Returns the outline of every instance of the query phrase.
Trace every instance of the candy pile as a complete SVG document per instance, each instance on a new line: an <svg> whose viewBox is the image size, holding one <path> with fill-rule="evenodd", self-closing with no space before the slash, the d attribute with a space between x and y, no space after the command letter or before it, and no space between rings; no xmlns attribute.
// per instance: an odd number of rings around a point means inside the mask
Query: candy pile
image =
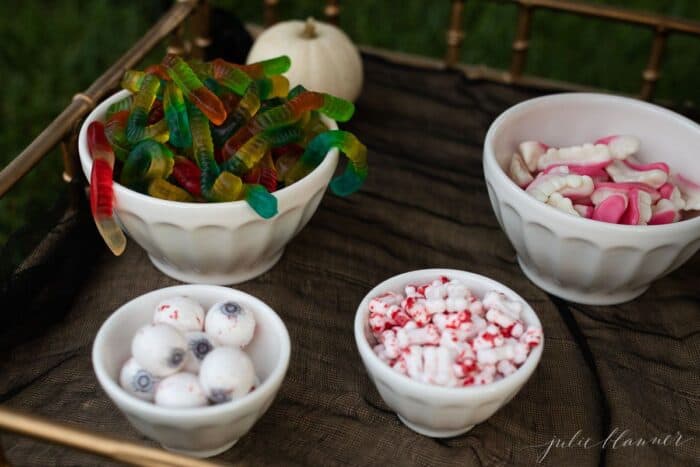
<svg viewBox="0 0 700 467"><path fill-rule="evenodd" d="M521 320L522 303L510 300L502 293L490 291L480 300L472 294L465 284L457 280L441 277L431 282L420 285L410 285L405 288L405 295L389 292L373 298L369 305L369 326L378 343L373 347L374 353L396 371L418 381L443 386L454 387L487 384L512 374L526 360L531 350L542 342L542 331L539 327L529 326Z"/></svg>
<svg viewBox="0 0 700 467"><path fill-rule="evenodd" d="M605 222L630 225L669 224L683 219L683 211L700 210L700 186L679 174L671 174L668 164L661 162L642 164L633 157L640 147L640 141L632 136L609 136L581 146L553 148L541 142L527 141L519 144L519 151L513 155L509 168L509 174L512 180L536 199L571 215Z"/></svg>
<svg viewBox="0 0 700 467"><path fill-rule="evenodd" d="M360 188L367 175L367 148L350 132L327 129L320 115L341 122L349 121L355 111L352 103L325 93L309 91L301 86L289 90L289 81L281 75L291 67L290 58L283 56L248 65L237 65L218 58L210 62L186 61L175 55L167 55L160 64L151 66L142 71L130 70L125 73L121 85L134 94L109 106L104 122L92 122L88 129L88 147L95 162L91 176L91 199L94 216L101 234L116 255L123 251L125 240L112 218L113 199L112 182L113 177L129 188L163 199L182 202L219 202L245 200L263 219L277 215L277 199L270 194L303 178L322 162L329 150L335 147L347 156L349 163L344 173L331 181L331 191L345 197Z"/></svg>
<svg viewBox="0 0 700 467"><path fill-rule="evenodd" d="M119 380L121 387L131 394L143 400L154 401L156 405L178 408L205 406L209 403L218 404L242 397L253 389L256 377L252 361L241 348L246 346L252 338L255 330L255 320L252 312L233 301L220 302L212 306L206 314L200 304L190 298L179 296L164 300L157 305L152 323L141 327L133 338L131 347L132 357L122 367Z"/></svg>

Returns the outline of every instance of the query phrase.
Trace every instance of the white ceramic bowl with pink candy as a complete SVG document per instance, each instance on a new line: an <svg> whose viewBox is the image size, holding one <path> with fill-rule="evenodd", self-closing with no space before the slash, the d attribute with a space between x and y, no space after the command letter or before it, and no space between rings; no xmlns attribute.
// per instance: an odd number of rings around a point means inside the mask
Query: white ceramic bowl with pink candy
<svg viewBox="0 0 700 467"><path fill-rule="evenodd" d="M405 425L417 433L436 438L452 437L466 432L490 417L513 398L532 375L540 360L544 344L540 322L535 312L520 296L502 284L483 276L463 271L447 269L425 269L406 273L387 279L369 292L358 307L354 327L355 340L362 360L381 397Z"/></svg>
<svg viewBox="0 0 700 467"><path fill-rule="evenodd" d="M290 355L290 340L286 327L275 311L258 299L241 291L215 285L181 285L152 291L128 302L115 311L101 326L93 343L92 358L94 370L102 388L137 430L146 436L159 442L164 448L197 457L213 456L230 448L241 436L245 435L272 404L287 371ZM207 309L220 302L234 301L254 314L255 328L252 339L244 349L252 361L258 383L252 391L239 398L214 405L199 407L164 407L137 397L120 386L120 371L123 364L132 358L132 340L139 329L152 322L156 306L164 300L180 296L188 297Z"/></svg>
<svg viewBox="0 0 700 467"><path fill-rule="evenodd" d="M488 193L497 219L516 251L519 264L526 276L545 291L574 302L601 305L615 304L631 300L645 292L653 281L679 267L700 249L700 217L692 216L676 222L659 225L624 225L598 221L562 211L568 200L559 196L549 203L559 205L559 209L544 203L516 184L508 175L513 155L521 149L520 144L526 141L538 141L556 149L594 142L609 135L632 135L638 140L639 148L634 155L634 163L626 166L615 162L624 171L632 172L644 165L663 162L670 168L671 174L681 174L685 179L700 181L700 126L686 118L666 109L634 99L601 94L571 93L547 96L526 101L507 110L492 123L485 140L483 164ZM643 211L643 197L639 195L639 210ZM588 150L594 159L596 151L589 145ZM610 209L601 213L610 217ZM574 206L580 210L586 206ZM651 212L647 207L647 218Z"/></svg>

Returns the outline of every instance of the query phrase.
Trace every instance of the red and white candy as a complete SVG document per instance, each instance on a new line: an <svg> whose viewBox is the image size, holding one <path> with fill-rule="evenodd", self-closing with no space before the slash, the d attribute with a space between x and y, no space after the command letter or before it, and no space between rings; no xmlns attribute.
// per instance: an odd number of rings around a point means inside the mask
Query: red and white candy
<svg viewBox="0 0 700 467"><path fill-rule="evenodd" d="M195 331L203 331L205 312L201 305L193 299L182 296L175 296L162 301L157 305L154 314L153 322L169 324L182 332Z"/></svg>
<svg viewBox="0 0 700 467"><path fill-rule="evenodd" d="M211 307L206 315L205 326L206 332L215 340L222 345L241 347L245 346L249 343L253 336L255 327L255 319L252 312L237 302L233 301L224 301L216 304Z"/></svg>
<svg viewBox="0 0 700 467"><path fill-rule="evenodd" d="M202 407L208 405L208 400L200 384L199 379L194 373L182 372L170 376L164 379L159 383L155 392L155 403L160 406L176 408Z"/></svg>
<svg viewBox="0 0 700 467"><path fill-rule="evenodd" d="M481 301L474 296L465 284L460 281L442 277L426 284L412 285L405 288L406 297L396 293L383 294L369 301L370 326L377 343L373 348L376 355L396 371L411 378L425 383L451 387L487 384L512 374L526 359L531 349L540 344L542 336L541 328L527 327L521 318L524 305L498 292L488 292Z"/></svg>
<svg viewBox="0 0 700 467"><path fill-rule="evenodd" d="M643 164L634 159L634 154L640 149L640 141L633 136L611 135L580 146L554 148L540 142L527 141L520 144L517 152L513 154L508 170L510 178L519 186L536 199L568 214L604 222L632 225L650 225L677 222L683 218L681 211L700 210L700 186L678 174L671 174L669 166L662 162Z"/></svg>

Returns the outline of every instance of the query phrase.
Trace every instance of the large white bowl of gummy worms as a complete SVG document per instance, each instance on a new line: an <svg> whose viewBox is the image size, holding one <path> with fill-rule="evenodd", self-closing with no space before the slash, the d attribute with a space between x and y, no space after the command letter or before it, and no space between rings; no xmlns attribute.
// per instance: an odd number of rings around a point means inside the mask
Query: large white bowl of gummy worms
<svg viewBox="0 0 700 467"><path fill-rule="evenodd" d="M364 297L357 310L354 326L355 339L362 360L381 397L405 425L418 433L432 437L452 437L468 431L491 416L513 398L532 375L540 360L544 344L541 323L532 308L516 292L493 280L473 273L448 269L427 269L400 274L379 284Z"/></svg>
<svg viewBox="0 0 700 467"><path fill-rule="evenodd" d="M310 91L298 86L290 90L288 80L279 74L291 65L286 56L242 67L219 59L209 62L185 61L169 54L162 62L143 71L128 70L121 81L124 89L99 104L86 119L79 134L79 150L82 169L91 183L91 203L97 227L111 250L118 255L124 250L126 239L123 230L146 250L153 264L165 274L186 282L229 284L244 281L265 272L278 261L287 242L303 228L315 211L328 185L335 193L344 196L357 190L366 176L366 148L350 133L338 130L334 120L347 121L354 111L354 104L327 94ZM338 162L338 147L354 161L343 174L330 181Z"/></svg>
<svg viewBox="0 0 700 467"><path fill-rule="evenodd" d="M290 340L286 327L278 315L267 305L253 296L230 288L208 285L182 285L156 290L135 298L117 309L102 325L93 344L92 359L94 370L102 388L138 431L162 444L165 448L199 457L213 456L231 447L239 438L247 433L273 402L287 371L290 355Z"/></svg>
<svg viewBox="0 0 700 467"><path fill-rule="evenodd" d="M526 276L545 291L574 302L603 305L626 302L642 294L653 281L681 266L700 249L700 160L700 125L667 109L634 99L601 94L571 93L537 98L520 103L501 114L489 128L484 145L483 168L489 196L498 221L516 251L519 264Z"/></svg>

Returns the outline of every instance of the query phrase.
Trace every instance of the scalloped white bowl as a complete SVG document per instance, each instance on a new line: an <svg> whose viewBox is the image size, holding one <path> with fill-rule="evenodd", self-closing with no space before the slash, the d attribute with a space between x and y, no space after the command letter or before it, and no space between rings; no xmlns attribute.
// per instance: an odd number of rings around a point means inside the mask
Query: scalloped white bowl
<svg viewBox="0 0 700 467"><path fill-rule="evenodd" d="M146 436L159 442L166 449L198 457L210 457L229 449L241 436L245 435L271 405L281 385L289 364L291 345L288 331L279 316L262 301L246 293L226 287L207 285L181 285L156 290L137 297L118 308L101 326L94 340L92 351L92 363L97 378L102 388L135 428ZM252 340L244 349L252 360L259 383L253 391L240 399L212 406L176 409L159 406L136 398L121 388L118 382L121 365L131 357L131 341L138 328L152 321L153 311L159 302L175 295L188 296L199 302L206 310L219 301L234 300L253 311L256 322L256 329Z"/></svg>
<svg viewBox="0 0 700 467"><path fill-rule="evenodd" d="M573 302L601 305L615 304L631 300L643 293L653 281L681 266L700 248L700 216L669 225L633 226L610 224L572 216L535 200L510 180L505 170L519 143L526 140L538 140L554 146L565 146L594 141L600 137L615 134L632 134L641 140L641 149L637 156L642 162L665 161L673 172L679 172L694 180L700 180L700 126L685 117L663 108L633 99L603 94L569 93L531 99L508 109L494 121L488 131L484 145L483 167L489 197L499 223L516 251L520 267L530 280L545 291Z"/></svg>
<svg viewBox="0 0 700 467"><path fill-rule="evenodd" d="M416 381L395 371L375 354L371 345L375 340L369 326L369 303L372 298L387 292L403 293L405 285L429 282L441 276L462 281L476 296L483 297L488 291L495 290L503 293L509 298L523 303L523 322L541 327L539 319L529 304L511 289L498 282L483 276L459 270L445 269L426 269L408 272L389 278L378 285L365 296L357 309L354 325L354 334L359 353L369 375L385 403L394 411L402 422L413 431L426 436L438 438L453 437L471 430L473 426L486 420L513 398L532 375L540 360L544 346L544 337L539 346L534 348L524 363L512 374L498 381L486 385L455 388L437 386Z"/></svg>
<svg viewBox="0 0 700 467"><path fill-rule="evenodd" d="M278 215L270 219L262 219L243 201L219 203L181 203L154 198L129 189L115 182L116 217L128 235L146 250L154 266L167 275L183 282L221 284L235 284L256 277L271 268L281 258L285 246L308 222L318 207L338 163L338 151L334 147L315 170L294 184L273 193L278 201ZM86 178L90 180L92 161L87 145L87 128L93 120L103 120L109 105L129 95L129 91L123 90L106 99L89 114L80 130L78 144L81 165ZM338 129L334 121L325 118L325 123L332 129Z"/></svg>

